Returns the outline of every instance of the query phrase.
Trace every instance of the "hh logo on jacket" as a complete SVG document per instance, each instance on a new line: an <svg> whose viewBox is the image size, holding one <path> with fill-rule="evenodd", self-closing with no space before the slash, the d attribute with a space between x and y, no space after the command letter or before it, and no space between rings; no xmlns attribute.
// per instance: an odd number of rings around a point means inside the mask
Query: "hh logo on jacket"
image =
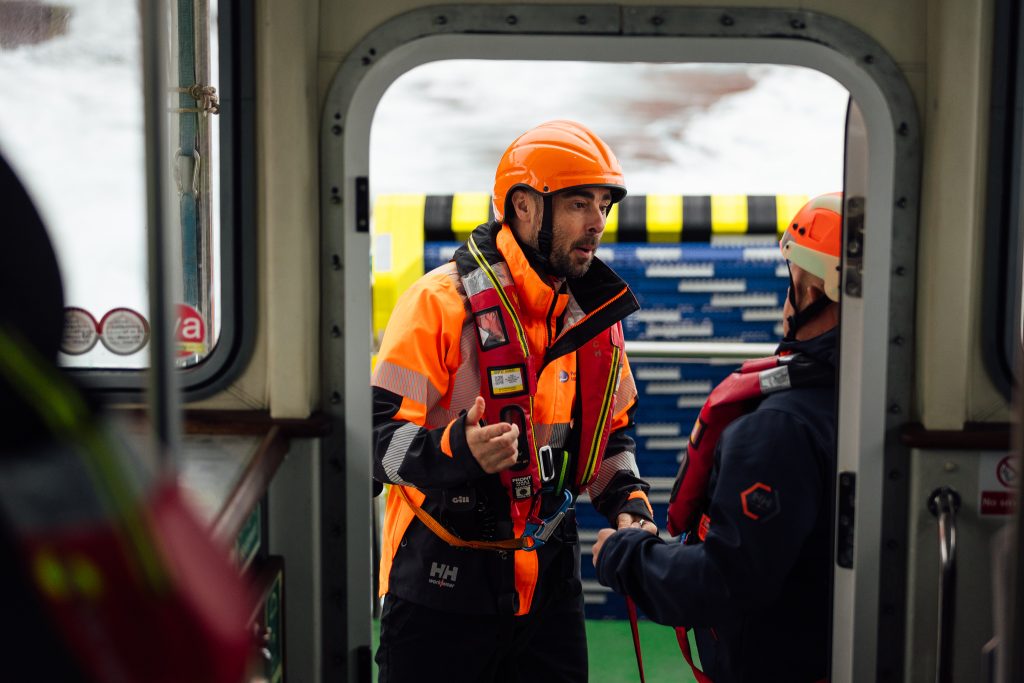
<svg viewBox="0 0 1024 683"><path fill-rule="evenodd" d="M432 562L428 582L433 585L443 588L453 588L458 575L458 567L440 563Z"/></svg>

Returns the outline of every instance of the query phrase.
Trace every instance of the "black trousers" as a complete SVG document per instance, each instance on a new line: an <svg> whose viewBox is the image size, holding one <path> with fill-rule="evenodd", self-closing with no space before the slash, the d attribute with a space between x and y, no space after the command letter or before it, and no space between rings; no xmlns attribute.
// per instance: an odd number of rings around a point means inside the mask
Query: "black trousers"
<svg viewBox="0 0 1024 683"><path fill-rule="evenodd" d="M446 683L585 682L589 676L582 594L571 596L556 594L525 616L469 615L439 611L389 595L384 600L381 618L380 645L376 654L380 683L428 683L441 680Z"/></svg>

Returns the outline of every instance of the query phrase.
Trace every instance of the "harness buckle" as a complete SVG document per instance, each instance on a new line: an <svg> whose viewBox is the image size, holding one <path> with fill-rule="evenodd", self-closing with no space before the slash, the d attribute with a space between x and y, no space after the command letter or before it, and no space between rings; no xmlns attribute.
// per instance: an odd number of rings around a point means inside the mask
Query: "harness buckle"
<svg viewBox="0 0 1024 683"><path fill-rule="evenodd" d="M549 541L566 516L567 512L573 501L573 497L570 491L565 490L563 500L557 511L547 519L534 522L527 522L523 534L523 549L528 551L535 550Z"/></svg>
<svg viewBox="0 0 1024 683"><path fill-rule="evenodd" d="M538 449L538 456L541 482L545 484L554 481L555 473L552 449L550 445L544 445Z"/></svg>

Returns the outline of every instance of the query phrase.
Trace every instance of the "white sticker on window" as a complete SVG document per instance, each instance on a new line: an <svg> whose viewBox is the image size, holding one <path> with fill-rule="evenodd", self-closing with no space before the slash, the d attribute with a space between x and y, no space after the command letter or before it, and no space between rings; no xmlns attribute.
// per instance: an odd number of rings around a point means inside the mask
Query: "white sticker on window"
<svg viewBox="0 0 1024 683"><path fill-rule="evenodd" d="M109 311L104 315L99 324L99 335L104 346L113 353L119 355L132 355L145 347L149 337L149 325L141 314L129 308L116 308Z"/></svg>
<svg viewBox="0 0 1024 683"><path fill-rule="evenodd" d="M60 350L69 355L81 355L92 349L99 339L98 324L94 317L85 309L74 307L65 307L64 312L64 322Z"/></svg>

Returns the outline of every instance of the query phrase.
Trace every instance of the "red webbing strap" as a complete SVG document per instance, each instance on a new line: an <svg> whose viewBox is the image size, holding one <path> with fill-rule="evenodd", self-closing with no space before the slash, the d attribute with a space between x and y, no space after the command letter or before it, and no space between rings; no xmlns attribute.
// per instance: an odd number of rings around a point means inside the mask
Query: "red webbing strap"
<svg viewBox="0 0 1024 683"><path fill-rule="evenodd" d="M626 596L626 603L629 617L637 663L639 672L640 682L645 683L645 677L642 659L641 647L639 635L637 611L634 601L628 596Z"/></svg>
<svg viewBox="0 0 1024 683"><path fill-rule="evenodd" d="M711 679L695 666L693 661L686 627L676 627L675 630L678 643L681 651L686 661L690 667L697 683L713 683Z"/></svg>

